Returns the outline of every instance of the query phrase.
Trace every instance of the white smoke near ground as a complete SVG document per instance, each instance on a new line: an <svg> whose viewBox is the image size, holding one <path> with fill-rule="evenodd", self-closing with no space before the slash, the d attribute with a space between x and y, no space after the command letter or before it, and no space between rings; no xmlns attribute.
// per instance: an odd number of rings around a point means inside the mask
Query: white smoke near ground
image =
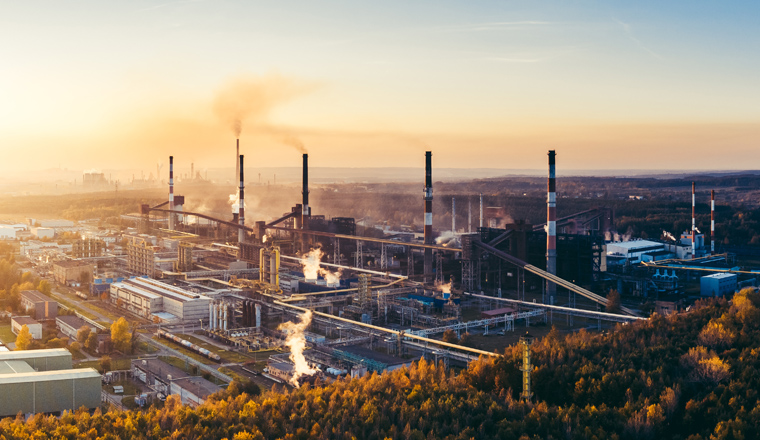
<svg viewBox="0 0 760 440"><path fill-rule="evenodd" d="M435 287L441 291L443 293L451 293L452 286L452 282L450 280L450 282L446 284L440 283L436 283Z"/></svg>
<svg viewBox="0 0 760 440"><path fill-rule="evenodd" d="M268 240L268 235L264 235L262 238L262 243L266 243Z"/></svg>
<svg viewBox="0 0 760 440"><path fill-rule="evenodd" d="M235 214L239 213L240 203L240 192L239 187L234 194L230 194L229 197L229 203L231 207L232 213ZM244 202L244 206L243 207L247 209L247 203Z"/></svg>
<svg viewBox="0 0 760 440"><path fill-rule="evenodd" d="M310 368L303 354L306 347L306 341L304 333L310 324L312 317L312 312L308 310L301 316L300 323L294 323L290 321L279 325L278 329L287 333L285 345L289 347L291 352L289 357L294 365L294 372L289 382L296 388L300 387L298 380L301 376L315 374L317 370Z"/></svg>
<svg viewBox="0 0 760 440"><path fill-rule="evenodd" d="M461 246L460 242L460 238L452 231L444 231L440 236L435 239L436 244L441 246L448 247L459 247Z"/></svg>
<svg viewBox="0 0 760 440"><path fill-rule="evenodd" d="M612 242L625 242L631 240L633 234L630 228L625 234L621 234L616 231L605 231L605 241Z"/></svg>
<svg viewBox="0 0 760 440"><path fill-rule="evenodd" d="M663 237L670 240L675 241L677 241L676 236L675 238L672 234L667 231L663 230L662 233Z"/></svg>
<svg viewBox="0 0 760 440"><path fill-rule="evenodd" d="M320 274L323 276L327 284L338 284L341 278L342 272L342 268L335 272L332 272L324 268L320 267L321 258L326 254L319 248L315 248L307 253L301 255L301 263L305 279L310 280L316 280Z"/></svg>

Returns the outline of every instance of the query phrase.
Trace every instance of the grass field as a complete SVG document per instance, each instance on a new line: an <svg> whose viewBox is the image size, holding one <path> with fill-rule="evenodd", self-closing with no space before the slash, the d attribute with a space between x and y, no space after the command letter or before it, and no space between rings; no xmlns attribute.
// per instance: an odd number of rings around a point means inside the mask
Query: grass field
<svg viewBox="0 0 760 440"><path fill-rule="evenodd" d="M4 344L14 343L16 339L16 335L12 332L10 324L6 325L0 326L0 339Z"/></svg>
<svg viewBox="0 0 760 440"><path fill-rule="evenodd" d="M111 359L111 370L129 370L131 367L131 358L118 358L116 359ZM75 365L74 368L93 368L99 371L99 361L95 360L91 361L87 361L81 362Z"/></svg>

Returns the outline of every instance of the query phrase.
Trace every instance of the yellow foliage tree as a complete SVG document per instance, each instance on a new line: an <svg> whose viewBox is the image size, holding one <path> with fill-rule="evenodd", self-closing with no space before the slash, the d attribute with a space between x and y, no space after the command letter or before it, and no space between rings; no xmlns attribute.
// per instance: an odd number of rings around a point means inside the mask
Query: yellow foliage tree
<svg viewBox="0 0 760 440"><path fill-rule="evenodd" d="M131 337L129 330L129 324L125 318L121 317L111 325L111 339L113 344L116 349L124 353L128 352L130 347Z"/></svg>
<svg viewBox="0 0 760 440"><path fill-rule="evenodd" d="M17 336L15 344L17 350L27 350L30 346L33 341L33 338L31 334L27 325L23 325Z"/></svg>

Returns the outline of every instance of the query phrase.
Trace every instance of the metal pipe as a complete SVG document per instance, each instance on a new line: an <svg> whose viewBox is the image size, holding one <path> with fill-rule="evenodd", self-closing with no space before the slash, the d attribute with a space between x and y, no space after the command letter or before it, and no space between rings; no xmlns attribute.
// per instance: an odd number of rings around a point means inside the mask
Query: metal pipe
<svg viewBox="0 0 760 440"><path fill-rule="evenodd" d="M695 211L695 182L692 182L692 227L691 231L692 245L692 258L696 258L696 234Z"/></svg>
<svg viewBox="0 0 760 440"><path fill-rule="evenodd" d="M245 219L244 184L244 156L240 154L239 159L239 173L240 177L239 188L239 214L238 218L240 226L245 226ZM244 243L246 235L244 229L238 229L238 237L239 243Z"/></svg>
<svg viewBox="0 0 760 440"><path fill-rule="evenodd" d="M169 161L169 218L169 222L168 228L171 230L175 230L174 208L174 189L173 166L173 156L170 156Z"/></svg>
<svg viewBox="0 0 760 440"><path fill-rule="evenodd" d="M715 254L715 242L716 238L715 231L715 191L711 189L711 254Z"/></svg>
<svg viewBox="0 0 760 440"><path fill-rule="evenodd" d="M303 156L303 172L302 183L303 187L302 192L302 224L301 222L302 229L307 229L308 217L310 216L309 199L308 172L308 154L304 153Z"/></svg>
<svg viewBox="0 0 760 440"><path fill-rule="evenodd" d="M424 227L424 244L429 245L433 245L433 239L432 220L433 216L432 211L433 198L432 177L432 152L428 150L425 154L426 160L426 167L424 195L425 208ZM432 249L425 248L424 253L424 269L423 267L424 281L427 283L432 282Z"/></svg>
<svg viewBox="0 0 760 440"><path fill-rule="evenodd" d="M547 194L547 251L546 255L547 261L547 272L556 276L556 259L557 255L556 248L556 186L555 157L556 155L555 150L549 150L548 154L549 158L548 193ZM547 291L549 298L549 304L554 304L554 297L556 293L556 284L547 281Z"/></svg>

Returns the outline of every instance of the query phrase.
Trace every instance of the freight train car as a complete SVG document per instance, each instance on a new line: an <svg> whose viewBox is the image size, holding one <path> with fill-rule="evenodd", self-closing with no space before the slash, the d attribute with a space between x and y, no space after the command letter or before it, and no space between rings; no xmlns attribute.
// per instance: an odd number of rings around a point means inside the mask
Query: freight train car
<svg viewBox="0 0 760 440"><path fill-rule="evenodd" d="M181 338L175 335L170 333L163 330L158 330L157 334L161 337L172 341L183 346L188 349L198 353L204 356L217 362L221 362L221 357L218 355L208 350Z"/></svg>

